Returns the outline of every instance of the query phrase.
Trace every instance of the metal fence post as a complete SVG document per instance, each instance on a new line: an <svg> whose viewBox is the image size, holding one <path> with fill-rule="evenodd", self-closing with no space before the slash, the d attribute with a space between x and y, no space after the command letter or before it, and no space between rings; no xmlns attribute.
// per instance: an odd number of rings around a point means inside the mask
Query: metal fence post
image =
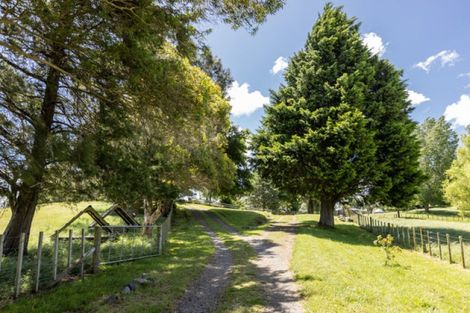
<svg viewBox="0 0 470 313"><path fill-rule="evenodd" d="M84 277L85 257L85 231L83 228L81 231L81 238L80 257L80 275L82 279Z"/></svg>
<svg viewBox="0 0 470 313"><path fill-rule="evenodd" d="M54 241L53 260L53 279L55 282L57 278L58 264L58 257L59 239L59 234L57 231L54 235Z"/></svg>
<svg viewBox="0 0 470 313"><path fill-rule="evenodd" d="M0 234L0 272L1 270L2 265L3 253L3 234Z"/></svg>
<svg viewBox="0 0 470 313"><path fill-rule="evenodd" d="M160 227L159 232L160 236L159 234L159 255L161 255L163 250L163 223Z"/></svg>
<svg viewBox="0 0 470 313"><path fill-rule="evenodd" d="M35 284L34 291L37 292L38 292L39 288L40 277L41 269L42 253L43 243L43 239L44 233L41 231L39 234L38 244L37 257Z"/></svg>
<svg viewBox="0 0 470 313"><path fill-rule="evenodd" d="M68 246L68 253L67 264L67 268L70 268L72 264L72 250L73 236L73 232L71 228L69 231L68 241L69 239Z"/></svg>
<svg viewBox="0 0 470 313"><path fill-rule="evenodd" d="M97 273L99 270L100 261L101 249L101 227L96 226L95 228L94 241L94 249L95 249L93 253L93 273Z"/></svg>
<svg viewBox="0 0 470 313"><path fill-rule="evenodd" d="M15 298L19 296L21 289L21 281L22 269L23 261L24 249L25 237L25 233L21 233L20 238L18 249L17 264L15 280Z"/></svg>

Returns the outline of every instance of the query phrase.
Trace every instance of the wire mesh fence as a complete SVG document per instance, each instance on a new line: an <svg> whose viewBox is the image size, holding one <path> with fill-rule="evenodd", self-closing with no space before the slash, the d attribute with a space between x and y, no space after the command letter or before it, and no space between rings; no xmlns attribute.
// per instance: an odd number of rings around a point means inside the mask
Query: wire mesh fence
<svg viewBox="0 0 470 313"><path fill-rule="evenodd" d="M65 280L81 277L86 273L96 272L99 266L131 261L161 255L166 245L169 235L172 212L169 216L155 225L131 226L112 226L84 228L75 232L71 229L46 237L43 232L39 233L37 243L26 250L24 248L25 238L24 234L17 238L19 243L16 251L7 255L3 253L4 238L0 233L0 305L4 302L13 297L51 287Z"/></svg>
<svg viewBox="0 0 470 313"><path fill-rule="evenodd" d="M450 263L456 263L461 264L463 268L467 268L470 263L470 240L461 236L457 236L452 234L436 232L422 227L408 227L385 221L364 215L357 215L357 221L359 226L377 235L385 236L389 234L394 237L394 242L398 243L401 247L419 251L430 256L439 258Z"/></svg>
<svg viewBox="0 0 470 313"><path fill-rule="evenodd" d="M400 212L400 214L396 214L395 217L397 218L418 219L434 220L439 221L461 222L470 222L470 217L466 216L456 215L438 215L422 213L421 213Z"/></svg>

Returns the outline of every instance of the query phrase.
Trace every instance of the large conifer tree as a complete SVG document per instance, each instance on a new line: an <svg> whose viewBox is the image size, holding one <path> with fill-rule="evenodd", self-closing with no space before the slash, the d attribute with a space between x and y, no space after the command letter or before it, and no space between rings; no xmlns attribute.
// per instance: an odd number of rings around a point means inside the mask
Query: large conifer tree
<svg viewBox="0 0 470 313"><path fill-rule="evenodd" d="M335 204L352 195L360 193L370 201L401 205L414 193L420 176L417 167L418 145L412 134L415 126L409 119L410 105L407 99L406 86L401 80L401 72L397 71L388 63L371 54L362 42L359 32L359 26L355 19L348 18L341 8L335 8L328 3L309 35L304 49L293 57L285 74L286 84L272 94L273 105L266 108L267 113L260 131L254 140L255 164L263 176L270 179L280 187L296 193L311 194L321 200L320 226L334 226L333 212ZM406 191L401 199L398 194Z"/></svg>

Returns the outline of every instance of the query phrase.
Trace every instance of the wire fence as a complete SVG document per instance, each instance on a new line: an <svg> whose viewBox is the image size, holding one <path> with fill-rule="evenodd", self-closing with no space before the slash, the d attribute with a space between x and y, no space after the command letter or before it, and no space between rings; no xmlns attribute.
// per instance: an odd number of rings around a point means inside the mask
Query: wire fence
<svg viewBox="0 0 470 313"><path fill-rule="evenodd" d="M90 227L74 233L71 229L66 232L56 233L47 239L42 231L38 235L37 246L24 250L25 234L15 239L19 242L17 252L12 255L4 255L3 250L4 238L0 233L0 305L12 298L25 294L49 288L63 281L82 277L87 273L94 273L98 271L100 266L125 262L162 255L167 243L171 226L172 211L169 216L155 225L133 226L118 226Z"/></svg>
<svg viewBox="0 0 470 313"><path fill-rule="evenodd" d="M442 221L463 222L470 222L470 218L465 216L451 215L439 215L422 213L418 213L400 212L401 213L395 215L396 218L417 219L424 219Z"/></svg>
<svg viewBox="0 0 470 313"><path fill-rule="evenodd" d="M389 234L394 237L394 242L398 243L401 247L419 251L430 256L439 258L450 263L460 263L464 269L470 264L470 240L466 239L462 236L457 236L446 233L442 233L419 227L411 227L403 226L388 222L365 215L357 215L357 222L361 228L363 228L376 235L380 235L385 236Z"/></svg>

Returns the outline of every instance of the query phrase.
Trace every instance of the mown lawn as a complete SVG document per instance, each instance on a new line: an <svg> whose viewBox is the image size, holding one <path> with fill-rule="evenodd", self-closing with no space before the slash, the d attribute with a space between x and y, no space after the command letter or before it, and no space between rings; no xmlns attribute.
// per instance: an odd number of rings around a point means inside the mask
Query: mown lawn
<svg viewBox="0 0 470 313"><path fill-rule="evenodd" d="M265 226L267 225L268 220L273 215L267 212L248 210L235 209L217 208L213 206L209 206L205 205L188 203L183 205L184 207L205 210L209 210L215 213L221 220L230 225L234 228L239 232L245 234L253 234L261 230Z"/></svg>
<svg viewBox="0 0 470 313"><path fill-rule="evenodd" d="M84 280L65 283L54 289L29 298L23 298L14 303L0 309L1 312L45 312L49 313L60 312L171 312L176 302L183 294L188 284L200 274L214 250L211 240L200 225L183 209L177 211L167 250L163 256L106 267L99 274L87 276ZM121 295L120 290L128 283L144 273L149 273L154 281L148 286L139 288L136 292L128 295ZM109 305L104 303L104 299L111 294L119 294L121 298L117 304Z"/></svg>
<svg viewBox="0 0 470 313"><path fill-rule="evenodd" d="M336 229L330 230L316 227L317 216L298 215L301 225L296 240L291 266L296 278L302 289L306 308L311 312L470 312L470 271L461 269L456 265L449 265L411 251L404 250L396 256L396 264L392 266L384 266L385 256L383 251L373 245L374 236L352 224L338 222Z"/></svg>

